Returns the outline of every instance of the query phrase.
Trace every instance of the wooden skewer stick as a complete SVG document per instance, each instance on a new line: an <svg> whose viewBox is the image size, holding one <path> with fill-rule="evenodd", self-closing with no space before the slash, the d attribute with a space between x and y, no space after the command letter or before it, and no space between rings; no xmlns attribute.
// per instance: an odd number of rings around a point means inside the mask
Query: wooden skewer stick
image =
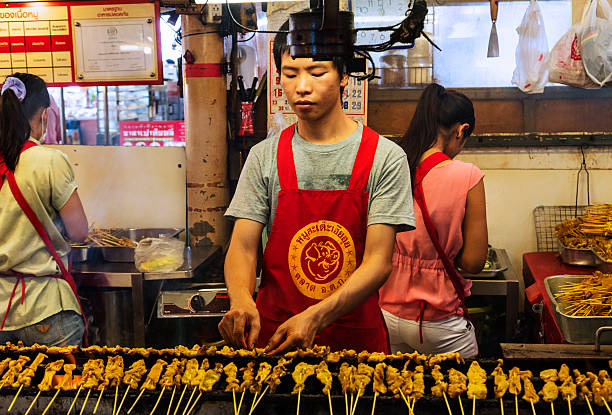
<svg viewBox="0 0 612 415"><path fill-rule="evenodd" d="M591 414L592 415L594 415L594 413L590 404L590 402L588 398L586 398L587 405Z"/></svg>
<svg viewBox="0 0 612 415"><path fill-rule="evenodd" d="M327 392L329 407L330 411L330 415L333 415L333 410L332 405L330 392L329 391Z"/></svg>
<svg viewBox="0 0 612 415"><path fill-rule="evenodd" d="M473 398L472 413L472 415L475 415L475 413L476 399L474 395Z"/></svg>
<svg viewBox="0 0 612 415"><path fill-rule="evenodd" d="M612 415L612 411L607 402L605 398L603 397L601 397L602 400L610 415Z"/></svg>
<svg viewBox="0 0 612 415"><path fill-rule="evenodd" d="M409 412L410 412L411 409L410 404L405 395L401 389L400 387L399 391L401 396L408 408Z"/></svg>
<svg viewBox="0 0 612 415"><path fill-rule="evenodd" d="M244 388L241 394L241 395L237 409L237 415L240 413L242 402L243 404L243 400L246 390L246 388Z"/></svg>
<svg viewBox="0 0 612 415"><path fill-rule="evenodd" d="M18 396L24 385L22 383L21 386L19 388L8 409L8 412L10 412Z"/></svg>
<svg viewBox="0 0 612 415"><path fill-rule="evenodd" d="M182 414L182 415L186 415L187 412L190 407L191 402L198 388L196 387L194 387L189 399L187 402L186 406Z"/></svg>
<svg viewBox="0 0 612 415"><path fill-rule="evenodd" d="M82 389L82 384L77 391L77 392L74 399L73 400L69 409L67 413L67 415L70 415L71 412L81 391Z"/></svg>
<svg viewBox="0 0 612 415"><path fill-rule="evenodd" d="M257 399L257 397L259 393L260 392L256 392L254 395L249 412L248 412L249 414L252 413L255 403Z"/></svg>
<svg viewBox="0 0 612 415"><path fill-rule="evenodd" d="M119 414L130 389L130 388L129 384L123 396L118 409L117 410L116 414Z"/></svg>
<svg viewBox="0 0 612 415"><path fill-rule="evenodd" d="M499 398L500 404L501 415L504 415L504 409L503 400L501 397Z"/></svg>
<svg viewBox="0 0 612 415"><path fill-rule="evenodd" d="M351 415L354 415L356 408L358 400L360 396L360 392L358 391L354 404L353 409L352 407Z"/></svg>
<svg viewBox="0 0 612 415"><path fill-rule="evenodd" d="M354 394L351 392L349 408L349 410L348 414L351 415L351 411L353 406L354 400Z"/></svg>
<svg viewBox="0 0 612 415"><path fill-rule="evenodd" d="M232 389L233 406L234 410L234 415L238 415L236 403L235 391L236 390Z"/></svg>
<svg viewBox="0 0 612 415"><path fill-rule="evenodd" d="M445 392L443 391L442 390L444 399L449 415L452 415L451 409Z"/></svg>
<svg viewBox="0 0 612 415"><path fill-rule="evenodd" d="M197 403L201 397L202 396L202 392L200 392L197 397L193 404L189 410L186 415L190 415L193 410L195 407Z"/></svg>
<svg viewBox="0 0 612 415"><path fill-rule="evenodd" d="M34 404L38 398L41 392L40 389L39 391L36 395L34 399L28 408L25 414L26 415L28 414L34 405Z"/></svg>
<svg viewBox="0 0 612 415"><path fill-rule="evenodd" d="M373 401L372 406L371 415L374 415L376 401L378 394L378 392L375 392ZM330 405L331 405L331 401L330 400ZM330 407L330 412L331 410L331 406Z"/></svg>
<svg viewBox="0 0 612 415"><path fill-rule="evenodd" d="M345 402L345 411L346 415L349 415L348 408L348 403L347 394L348 393L344 392Z"/></svg>
<svg viewBox="0 0 612 415"><path fill-rule="evenodd" d="M60 390L59 387L56 391L56 392L49 403L46 407L42 414L43 415L45 415L48 410L51 406L58 394L59 394Z"/></svg>
<svg viewBox="0 0 612 415"><path fill-rule="evenodd" d="M513 395L515 396L515 403L516 415L519 415L518 406L518 394Z"/></svg>
<svg viewBox="0 0 612 415"><path fill-rule="evenodd" d="M153 415L164 393L167 388L165 386L161 391L157 400L153 408L150 413L150 415Z"/></svg>
<svg viewBox="0 0 612 415"><path fill-rule="evenodd" d="M531 407L532 409L533 415L537 415L536 414L533 402L534 401L530 400Z"/></svg>
<svg viewBox="0 0 612 415"><path fill-rule="evenodd" d="M464 415L464 411L461 399L459 395L457 397L458 399L461 411L461 414ZM518 411L517 414L518 415Z"/></svg>
<svg viewBox="0 0 612 415"><path fill-rule="evenodd" d="M101 390L100 394L95 406L93 413L94 415L97 411L97 409L99 405L101 398L104 392L104 386Z"/></svg>
<svg viewBox="0 0 612 415"><path fill-rule="evenodd" d="M89 388L84 402L81 410L79 414L80 415L84 414L83 413L83 411L85 407L88 400L88 398L91 392L91 388L90 390Z"/></svg>
<svg viewBox="0 0 612 415"><path fill-rule="evenodd" d="M257 400L251 411L248 415L251 415L252 413L258 405L262 398L269 388L269 385L267 385L265 389L264 389L262 393Z"/></svg>
<svg viewBox="0 0 612 415"><path fill-rule="evenodd" d="M150 380L146 380L148 381L142 386L141 391L132 405L127 412L128 415L129 415L141 397L144 392L146 387L150 382Z"/></svg>
<svg viewBox="0 0 612 415"><path fill-rule="evenodd" d="M567 399L568 405L568 409L569 415L572 415L572 412L571 401L568 395Z"/></svg>
<svg viewBox="0 0 612 415"><path fill-rule="evenodd" d="M115 390L114 401L114 403L112 415L115 415L116 411L116 409L118 394L119 382L117 382Z"/></svg>
<svg viewBox="0 0 612 415"><path fill-rule="evenodd" d="M187 388L187 384L186 383L181 394L178 401L177 405L173 414L174 415L176 415L181 403L183 397ZM169 412L168 413L169 415Z"/></svg>
<svg viewBox="0 0 612 415"><path fill-rule="evenodd" d="M296 415L299 415L300 403L301 391L302 390L298 391L298 397L297 404Z"/></svg>
<svg viewBox="0 0 612 415"><path fill-rule="evenodd" d="M551 408L551 411L552 415L555 415L553 402L551 400L550 404ZM612 415L612 413L610 414Z"/></svg>
<svg viewBox="0 0 612 415"><path fill-rule="evenodd" d="M174 385L171 397L167 410L167 415L171 414L170 413L171 408L172 404L176 389L176 385Z"/></svg>

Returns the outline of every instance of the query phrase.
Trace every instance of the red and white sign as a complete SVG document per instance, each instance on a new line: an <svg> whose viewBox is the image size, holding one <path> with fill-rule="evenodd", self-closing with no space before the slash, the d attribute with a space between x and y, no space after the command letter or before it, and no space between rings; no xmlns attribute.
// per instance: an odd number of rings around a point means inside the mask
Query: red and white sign
<svg viewBox="0 0 612 415"><path fill-rule="evenodd" d="M125 146L158 146L162 147L181 146L185 146L185 131L184 120L176 121L120 121L120 145Z"/></svg>
<svg viewBox="0 0 612 415"><path fill-rule="evenodd" d="M8 76L16 72L28 73L40 76L49 86L163 84L160 50L159 19L159 3L148 0L120 0L100 1L69 1L47 2L32 1L6 3L0 10L0 84ZM124 58L134 48L147 59L148 64L144 73L111 71L111 76L93 75L83 70L76 73L77 64L85 59L83 49L93 56L88 62L95 58L95 63L102 68L107 68L112 64L131 62ZM136 22L145 28L143 40L134 39L114 38L114 32L127 27L135 27ZM110 39L86 36L98 26L102 27ZM118 50L113 53L100 49L100 44L109 45Z"/></svg>

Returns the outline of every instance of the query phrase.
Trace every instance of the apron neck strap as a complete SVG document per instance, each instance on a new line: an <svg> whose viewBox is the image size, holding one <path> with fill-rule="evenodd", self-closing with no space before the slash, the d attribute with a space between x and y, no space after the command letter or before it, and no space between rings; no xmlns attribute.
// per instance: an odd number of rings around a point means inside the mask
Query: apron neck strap
<svg viewBox="0 0 612 415"><path fill-rule="evenodd" d="M361 141L356 157L352 171L348 189L355 191L365 191L367 186L368 181L378 143L379 139L379 135L372 129L364 125Z"/></svg>
<svg viewBox="0 0 612 415"><path fill-rule="evenodd" d="M292 140L296 125L295 123L282 131L278 144L277 157L277 169L279 177L279 182L281 190L296 189L298 188L296 171L295 166L292 147Z"/></svg>
<svg viewBox="0 0 612 415"><path fill-rule="evenodd" d="M443 162L452 159L442 152L435 152L426 158L418 165L416 169L415 180L415 185L420 184L426 175L435 167L439 164Z"/></svg>

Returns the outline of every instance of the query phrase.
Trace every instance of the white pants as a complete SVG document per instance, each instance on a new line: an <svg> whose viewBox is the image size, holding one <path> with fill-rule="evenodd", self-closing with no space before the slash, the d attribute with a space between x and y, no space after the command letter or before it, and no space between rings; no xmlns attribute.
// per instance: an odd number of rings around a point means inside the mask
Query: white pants
<svg viewBox="0 0 612 415"><path fill-rule="evenodd" d="M435 321L424 321L422 326L423 344L420 344L419 323L414 321L401 318L382 309L389 333L392 354L398 352L407 353L415 351L425 354L430 354L456 352L460 353L463 358L475 358L478 354L478 347L475 332L473 325L462 316L454 315Z"/></svg>

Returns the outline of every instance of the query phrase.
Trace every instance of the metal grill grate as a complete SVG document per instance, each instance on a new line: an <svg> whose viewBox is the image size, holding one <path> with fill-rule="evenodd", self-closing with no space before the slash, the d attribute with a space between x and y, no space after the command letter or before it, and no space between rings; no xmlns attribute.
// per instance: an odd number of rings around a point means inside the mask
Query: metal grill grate
<svg viewBox="0 0 612 415"><path fill-rule="evenodd" d="M558 249L556 236L554 232L556 225L568 219L578 216L584 215L586 206L582 205L576 206L539 206L534 209L534 217L538 252L555 251Z"/></svg>

